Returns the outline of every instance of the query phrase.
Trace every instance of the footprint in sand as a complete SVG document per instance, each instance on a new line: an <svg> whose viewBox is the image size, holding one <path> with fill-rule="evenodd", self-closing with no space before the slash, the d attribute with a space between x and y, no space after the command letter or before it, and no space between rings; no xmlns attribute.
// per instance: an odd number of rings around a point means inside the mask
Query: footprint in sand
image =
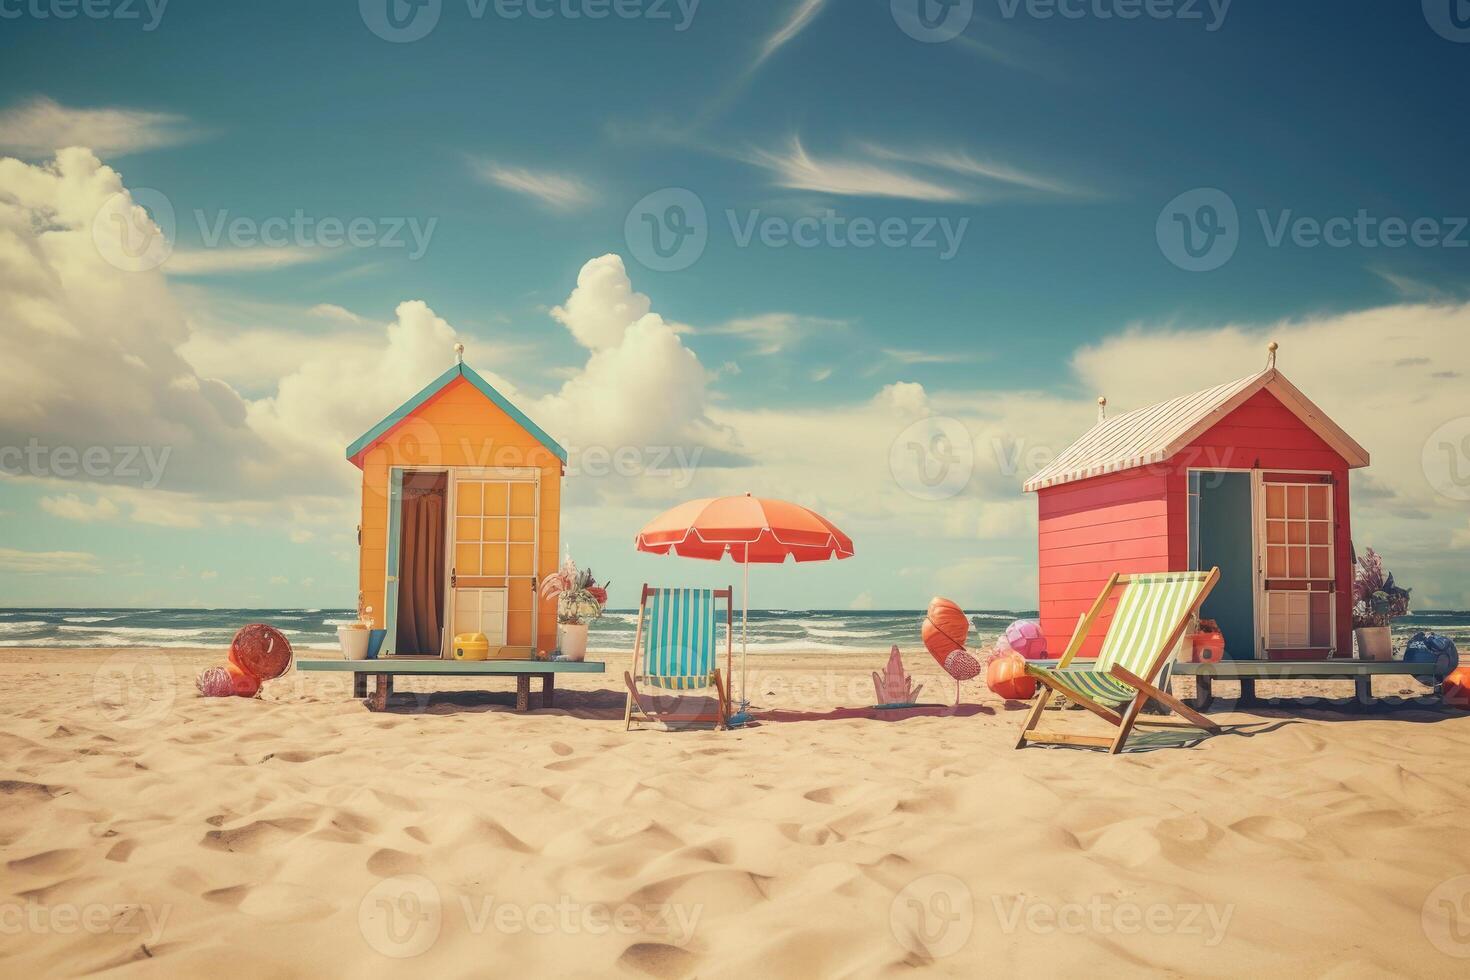
<svg viewBox="0 0 1470 980"><path fill-rule="evenodd" d="M619 958L619 963L644 975L660 978L669 978L688 975L694 972L695 957L688 951L670 944L644 942L630 945Z"/></svg>
<svg viewBox="0 0 1470 980"><path fill-rule="evenodd" d="M300 836L311 829L313 821L303 818L283 818L270 820L257 820L238 828L214 830L206 833L200 843L206 848L233 852L254 853L267 846Z"/></svg>
<svg viewBox="0 0 1470 980"><path fill-rule="evenodd" d="M549 748L558 756L568 756L573 754L574 750L571 746L559 741L550 742Z"/></svg>
<svg viewBox="0 0 1470 980"><path fill-rule="evenodd" d="M377 850L367 859L366 866L368 871L381 878L386 878L420 872L423 865L419 858L397 849L384 847Z"/></svg>
<svg viewBox="0 0 1470 980"><path fill-rule="evenodd" d="M135 842L129 839L124 839L115 843L108 851L105 856L106 860L122 863L128 861L136 846Z"/></svg>
<svg viewBox="0 0 1470 980"><path fill-rule="evenodd" d="M1306 828L1296 822L1273 816L1252 816L1241 819L1230 825L1230 829L1257 843L1270 844L1299 841L1307 836Z"/></svg>

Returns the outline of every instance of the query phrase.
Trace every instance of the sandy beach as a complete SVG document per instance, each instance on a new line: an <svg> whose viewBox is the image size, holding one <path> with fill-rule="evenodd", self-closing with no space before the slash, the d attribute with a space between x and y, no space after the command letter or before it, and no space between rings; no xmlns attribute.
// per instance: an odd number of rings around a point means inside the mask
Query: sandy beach
<svg viewBox="0 0 1470 980"><path fill-rule="evenodd" d="M1113 757L1081 750L1012 750L1022 711L968 682L960 710L881 719L864 712L882 653L753 657L750 690L762 723L738 732L623 732L620 686L626 656L607 653L608 675L568 678L553 709L515 715L508 681L455 696L456 679L413 682L387 714L368 713L340 675L293 674L268 686L262 700L196 698L194 671L224 658L220 651L10 650L0 653L4 687L0 947L10 975L389 975L410 970L459 977L499 971L572 976L873 976L918 967L945 975L1145 972L1181 976L1462 976L1470 949L1470 837L1465 832L1470 716L1407 700L1423 689L1396 679L1376 691L1396 699L1368 713L1347 705L1348 684L1316 689L1341 700L1215 712L1228 732L1208 741ZM949 703L954 689L925 657L907 656L926 701ZM1091 717L1070 710L1056 723L1087 731Z"/></svg>

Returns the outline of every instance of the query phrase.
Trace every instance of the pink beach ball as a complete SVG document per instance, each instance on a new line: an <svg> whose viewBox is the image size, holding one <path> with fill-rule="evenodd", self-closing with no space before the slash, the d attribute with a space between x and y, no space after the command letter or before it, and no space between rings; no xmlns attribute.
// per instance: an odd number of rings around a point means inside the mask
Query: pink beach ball
<svg viewBox="0 0 1470 980"><path fill-rule="evenodd" d="M1029 660L1038 660L1047 658L1047 641L1038 623L1025 620L1018 620L1006 628L1004 635L1004 642L1012 650Z"/></svg>

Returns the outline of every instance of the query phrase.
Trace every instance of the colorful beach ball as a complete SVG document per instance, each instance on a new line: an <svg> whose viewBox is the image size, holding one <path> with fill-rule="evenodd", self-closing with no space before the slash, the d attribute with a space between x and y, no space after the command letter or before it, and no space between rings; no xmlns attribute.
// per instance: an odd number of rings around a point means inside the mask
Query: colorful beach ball
<svg viewBox="0 0 1470 980"><path fill-rule="evenodd" d="M1006 628L1004 635L1004 641L1009 648L1028 660L1038 660L1047 658L1047 641L1038 623L1026 620L1018 620Z"/></svg>

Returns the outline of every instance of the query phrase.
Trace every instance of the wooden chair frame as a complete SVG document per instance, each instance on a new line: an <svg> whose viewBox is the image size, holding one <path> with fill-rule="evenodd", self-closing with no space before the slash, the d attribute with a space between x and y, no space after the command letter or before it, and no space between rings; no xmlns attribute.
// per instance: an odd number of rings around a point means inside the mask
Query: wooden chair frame
<svg viewBox="0 0 1470 980"><path fill-rule="evenodd" d="M1170 728L1188 727L1218 734L1220 727L1153 682L1174 651L1188 625L1219 580L1219 570L1217 566L1211 570L1191 605L1150 660L1146 676L1140 676L1119 665L1114 665L1109 672L1113 678L1136 689L1135 695L1121 713L1098 703L1049 676L1037 675L1043 687L1026 719L1015 748L1020 749L1029 744L1050 744L1104 747L1112 754L1119 753L1136 724ZM1035 731L1048 701L1054 693L1061 694L1119 729L1115 737ZM1131 582L1135 576L1115 573L1108 580L1097 600L1079 622L1056 670L1064 669L1077 656L1116 588ZM1149 699L1155 699L1173 709L1186 722L1139 720L1139 713Z"/></svg>
<svg viewBox="0 0 1470 980"><path fill-rule="evenodd" d="M730 714L730 702L725 680L730 676L733 654L733 587L712 590L714 600L724 599L726 603L726 667L723 677L718 666L712 669L711 682L717 693L716 712L663 712L654 707L653 698L670 694L650 694L639 691L637 680L640 676L638 667L642 654L642 639L648 598L659 590L644 583L642 587L631 671L625 672L625 681L628 691L625 713L625 730L632 730L636 723L651 722L685 724L707 722L714 722L717 730L726 730Z"/></svg>

